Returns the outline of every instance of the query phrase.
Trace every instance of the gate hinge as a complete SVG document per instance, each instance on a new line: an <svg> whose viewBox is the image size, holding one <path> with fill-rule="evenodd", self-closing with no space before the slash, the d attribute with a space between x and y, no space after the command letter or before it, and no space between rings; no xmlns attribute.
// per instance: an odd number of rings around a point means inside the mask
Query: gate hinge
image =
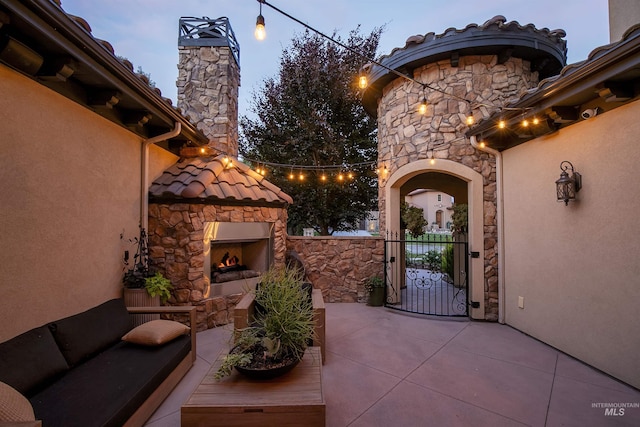
<svg viewBox="0 0 640 427"><path fill-rule="evenodd" d="M477 251L471 251L470 256L471 254L471 258L478 258L480 257L480 253Z"/></svg>

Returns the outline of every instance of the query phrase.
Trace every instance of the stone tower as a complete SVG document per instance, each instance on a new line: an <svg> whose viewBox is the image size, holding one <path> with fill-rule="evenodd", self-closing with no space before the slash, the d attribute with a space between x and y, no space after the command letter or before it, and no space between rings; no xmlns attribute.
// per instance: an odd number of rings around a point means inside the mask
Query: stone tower
<svg viewBox="0 0 640 427"><path fill-rule="evenodd" d="M188 116L209 139L209 146L216 151L236 157L238 153L238 92L240 84L239 46L227 18L223 17L217 19L184 17L179 20L179 55L177 87L178 91L177 104L184 115Z"/></svg>

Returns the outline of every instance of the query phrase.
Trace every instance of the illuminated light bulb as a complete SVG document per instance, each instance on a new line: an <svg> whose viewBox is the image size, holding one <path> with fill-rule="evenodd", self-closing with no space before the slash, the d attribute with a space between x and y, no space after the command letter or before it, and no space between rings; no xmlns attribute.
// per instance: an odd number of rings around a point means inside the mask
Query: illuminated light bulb
<svg viewBox="0 0 640 427"><path fill-rule="evenodd" d="M506 126L506 122L504 120L500 120L498 123L498 127L501 129L504 129Z"/></svg>
<svg viewBox="0 0 640 427"><path fill-rule="evenodd" d="M466 118L466 124L470 126L471 125L473 125L475 121L473 115L468 115Z"/></svg>
<svg viewBox="0 0 640 427"><path fill-rule="evenodd" d="M434 165L436 161L435 162L435 158L431 157L429 163L431 164L429 165Z"/></svg>
<svg viewBox="0 0 640 427"><path fill-rule="evenodd" d="M292 171L289 175L289 179L292 180L296 177L294 175Z"/></svg>
<svg viewBox="0 0 640 427"><path fill-rule="evenodd" d="M535 117L534 117L532 121L532 122L534 125L538 125L540 121L539 122L539 118Z"/></svg>
<svg viewBox="0 0 640 427"><path fill-rule="evenodd" d="M233 167L233 163L232 160L229 159L227 165L228 168L232 168Z"/></svg>
<svg viewBox="0 0 640 427"><path fill-rule="evenodd" d="M321 181L324 181L322 182L326 181L327 178L325 174L323 173L321 176Z"/></svg>
<svg viewBox="0 0 640 427"><path fill-rule="evenodd" d="M530 122L526 119L523 119L521 124L522 124L523 127L528 127L529 123Z"/></svg>
<svg viewBox="0 0 640 427"><path fill-rule="evenodd" d="M206 151L204 147L203 146L200 150L201 154L205 154Z"/></svg>
<svg viewBox="0 0 640 427"><path fill-rule="evenodd" d="M344 179L343 175L341 172L338 176L338 180L341 181Z"/></svg>
<svg viewBox="0 0 640 427"><path fill-rule="evenodd" d="M376 175L379 175L380 174L380 170L381 169L377 168L375 170Z"/></svg>
<svg viewBox="0 0 640 427"><path fill-rule="evenodd" d="M481 142L480 142L479 146L480 148L484 148L486 147L486 143L483 141Z"/></svg>
<svg viewBox="0 0 640 427"><path fill-rule="evenodd" d="M228 164L230 160L229 159L226 155L223 159L223 163L226 165Z"/></svg>
<svg viewBox="0 0 640 427"><path fill-rule="evenodd" d="M385 175L388 173L388 169L385 164L383 171L384 176Z"/></svg>
<svg viewBox="0 0 640 427"><path fill-rule="evenodd" d="M302 181L304 180L304 176L302 172L299 174L299 180Z"/></svg>
<svg viewBox="0 0 640 427"><path fill-rule="evenodd" d="M349 179L353 179L354 176L353 173L349 172L348 177Z"/></svg>
<svg viewBox="0 0 640 427"><path fill-rule="evenodd" d="M423 98L423 99L418 108L418 110L419 114L423 115L426 114L427 110L427 104L426 99Z"/></svg>
<svg viewBox="0 0 640 427"><path fill-rule="evenodd" d="M358 79L358 85L360 89L364 89L367 88L368 84L368 81L367 76L363 75L360 75Z"/></svg>
<svg viewBox="0 0 640 427"><path fill-rule="evenodd" d="M266 37L265 21L264 17L260 14L257 18L256 25L254 33L255 38L260 41L264 40Z"/></svg>

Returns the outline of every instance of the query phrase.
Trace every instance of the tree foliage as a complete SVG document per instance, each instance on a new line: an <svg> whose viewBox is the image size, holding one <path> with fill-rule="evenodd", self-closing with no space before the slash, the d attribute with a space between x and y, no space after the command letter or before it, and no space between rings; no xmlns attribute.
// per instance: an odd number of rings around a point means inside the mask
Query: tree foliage
<svg viewBox="0 0 640 427"><path fill-rule="evenodd" d="M406 202L402 202L401 207L401 218L410 234L415 238L423 234L424 234L425 228L428 224L424 217L424 210L416 206L409 206Z"/></svg>
<svg viewBox="0 0 640 427"><path fill-rule="evenodd" d="M254 92L250 109L257 118L241 117L240 151L246 162L263 162L310 167L314 170L287 167L274 167L269 170L268 180L281 188L295 200L289 208L289 224L292 234L299 234L305 226L313 228L323 236L337 231L354 229L358 221L377 205L376 177L371 165L348 168L354 175L354 179L348 179L346 165L375 161L377 157L376 122L365 113L361 104L359 91L355 83L360 69L368 60L321 37L308 31L293 38L290 46L283 50L278 76L265 79L263 87ZM334 34L333 38L371 58L374 56L382 29L375 29L367 36L361 35L358 28L349 33L347 40L343 41ZM339 170L325 167L332 165L345 165L343 181L336 180ZM293 171L296 177L292 180L288 177ZM304 176L303 181L299 177L301 172Z"/></svg>

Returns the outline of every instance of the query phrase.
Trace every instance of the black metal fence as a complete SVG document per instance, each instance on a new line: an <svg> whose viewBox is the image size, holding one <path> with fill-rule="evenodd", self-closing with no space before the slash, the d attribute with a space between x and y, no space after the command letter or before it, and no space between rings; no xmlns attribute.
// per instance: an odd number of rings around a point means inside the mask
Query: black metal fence
<svg viewBox="0 0 640 427"><path fill-rule="evenodd" d="M429 233L416 238L406 235L395 234L385 239L385 272L386 290L385 307L413 313L455 317L464 317L468 315L468 282L467 278L468 262L468 246L465 238L458 236L454 239L451 233Z"/></svg>

